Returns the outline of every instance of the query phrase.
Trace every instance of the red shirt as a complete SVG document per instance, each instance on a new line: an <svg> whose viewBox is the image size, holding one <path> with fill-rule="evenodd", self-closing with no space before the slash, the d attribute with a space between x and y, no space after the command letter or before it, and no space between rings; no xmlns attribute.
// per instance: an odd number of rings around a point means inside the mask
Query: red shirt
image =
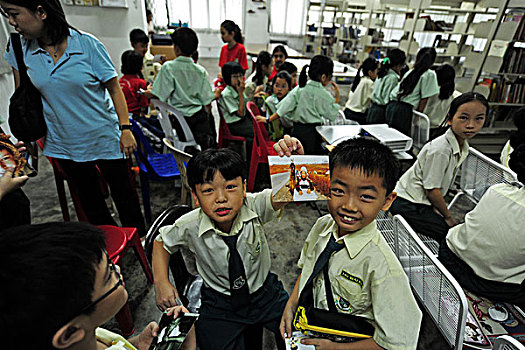
<svg viewBox="0 0 525 350"><path fill-rule="evenodd" d="M274 64L272 70L271 74L268 79L270 82L273 79L278 72L278 71L275 65Z"/></svg>
<svg viewBox="0 0 525 350"><path fill-rule="evenodd" d="M233 48L229 49L227 44L222 47L220 55L219 66L222 68L223 65L228 62L235 61L239 63L245 71L249 68L247 60L247 56L245 48L243 44L237 43Z"/></svg>
<svg viewBox="0 0 525 350"><path fill-rule="evenodd" d="M145 80L141 79L136 75L130 74L126 74L119 79L119 83L125 96L129 113L140 114L142 108L149 106L149 101L145 96L138 93L139 89L147 90L147 85Z"/></svg>

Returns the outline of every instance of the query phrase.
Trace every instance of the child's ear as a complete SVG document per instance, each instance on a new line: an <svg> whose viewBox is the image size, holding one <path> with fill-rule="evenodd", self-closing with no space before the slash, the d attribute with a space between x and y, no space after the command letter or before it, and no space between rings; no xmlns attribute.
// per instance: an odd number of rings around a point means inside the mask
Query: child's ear
<svg viewBox="0 0 525 350"><path fill-rule="evenodd" d="M451 126L452 124L453 115L451 118L450 114L447 114L447 125Z"/></svg>
<svg viewBox="0 0 525 350"><path fill-rule="evenodd" d="M246 185L247 183L245 178L243 181L243 197L246 198Z"/></svg>
<svg viewBox="0 0 525 350"><path fill-rule="evenodd" d="M52 339L52 344L54 348L59 349L66 349L71 347L75 344L80 342L85 338L86 334L85 330L72 322L70 322L60 328L54 335Z"/></svg>
<svg viewBox="0 0 525 350"><path fill-rule="evenodd" d="M395 192L391 192L390 194L386 196L385 201L381 209L382 211L386 211L389 209L393 202L397 197L397 193Z"/></svg>
<svg viewBox="0 0 525 350"><path fill-rule="evenodd" d="M191 190L191 194L195 203L196 207L200 207L200 203L199 202L198 197L193 189Z"/></svg>
<svg viewBox="0 0 525 350"><path fill-rule="evenodd" d="M322 75L320 80L323 85L325 84L327 79L327 75L325 74Z"/></svg>

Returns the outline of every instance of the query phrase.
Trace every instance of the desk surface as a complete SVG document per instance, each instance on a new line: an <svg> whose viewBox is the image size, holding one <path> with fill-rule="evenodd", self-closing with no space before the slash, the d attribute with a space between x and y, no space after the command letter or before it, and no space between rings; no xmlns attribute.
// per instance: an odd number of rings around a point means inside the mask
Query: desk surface
<svg viewBox="0 0 525 350"><path fill-rule="evenodd" d="M412 157L404 151L402 151L395 149L391 146L390 141L396 141L407 142L409 149L412 144L411 139L397 130L389 127L387 124L373 124L371 125L347 125L325 126L317 126L316 129L326 143L334 146L343 141L350 138L354 138L368 134L378 139L391 148L399 159L412 159Z"/></svg>

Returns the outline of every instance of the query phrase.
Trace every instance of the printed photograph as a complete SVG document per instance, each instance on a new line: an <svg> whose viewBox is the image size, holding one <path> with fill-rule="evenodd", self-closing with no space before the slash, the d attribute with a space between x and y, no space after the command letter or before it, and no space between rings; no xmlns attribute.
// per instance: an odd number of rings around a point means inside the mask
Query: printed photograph
<svg viewBox="0 0 525 350"><path fill-rule="evenodd" d="M307 201L328 200L330 191L330 178L329 171L328 156L296 156L286 157L268 156L273 197L275 202Z"/></svg>
<svg viewBox="0 0 525 350"><path fill-rule="evenodd" d="M36 172L29 165L24 157L12 143L7 135L3 133L0 133L0 176L2 176L7 170L11 170L13 173L13 177L17 177L25 175L31 176L35 176Z"/></svg>

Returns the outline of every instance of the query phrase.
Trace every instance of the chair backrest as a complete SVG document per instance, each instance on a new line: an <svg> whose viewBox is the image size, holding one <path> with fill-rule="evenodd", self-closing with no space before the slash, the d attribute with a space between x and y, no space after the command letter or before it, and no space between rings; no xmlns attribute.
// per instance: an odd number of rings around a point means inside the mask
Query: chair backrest
<svg viewBox="0 0 525 350"><path fill-rule="evenodd" d="M411 127L411 135L410 135L413 140L413 146L418 152L422 148L425 143L429 141L430 123L429 118L424 114L420 112L414 110L413 115Z"/></svg>
<svg viewBox="0 0 525 350"><path fill-rule="evenodd" d="M154 154L155 152L152 147L139 125L139 123L132 119L130 119L130 122L132 126L132 132L134 135L136 139L137 145L137 152L138 152L142 154L146 157L150 154Z"/></svg>
<svg viewBox="0 0 525 350"><path fill-rule="evenodd" d="M150 101L153 105L160 113L159 120L166 137L171 141L176 148L183 150L189 146L193 146L200 150L200 147L195 140L193 135L182 113L172 106L157 99L154 99ZM174 116L179 124L184 135L178 135L171 122L170 115Z"/></svg>
<svg viewBox="0 0 525 350"><path fill-rule="evenodd" d="M493 349L496 350L525 350L525 345L521 344L519 341L512 337L507 335L503 335L496 338Z"/></svg>
<svg viewBox="0 0 525 350"><path fill-rule="evenodd" d="M218 144L218 148L221 148L225 146L225 141L233 141L244 142L246 141L245 137L233 135L230 130L222 112L219 101L216 99L216 105L219 115L219 121Z"/></svg>
<svg viewBox="0 0 525 350"><path fill-rule="evenodd" d="M518 181L516 173L499 163L489 158L474 148L470 147L468 156L462 164L461 168L460 187L464 194L476 203L478 202L489 187L495 184L502 183L510 183Z"/></svg>
<svg viewBox="0 0 525 350"><path fill-rule="evenodd" d="M409 279L410 284L415 294L419 299L449 344L456 349L462 349L468 309L467 299L463 290L455 279L441 263L400 215L395 215L391 222L378 222L378 227L387 241L400 262ZM387 215L382 218L387 221L391 219Z"/></svg>
<svg viewBox="0 0 525 350"><path fill-rule="evenodd" d="M268 134L266 130L261 124L256 121L256 116L260 116L261 115L257 106L251 101L247 103L246 107L252 118L252 120L254 127L254 136L260 140L261 141L270 141Z"/></svg>
<svg viewBox="0 0 525 350"><path fill-rule="evenodd" d="M166 138L164 138L163 141L166 147L170 150L174 157L178 167L183 185L190 194L191 190L189 185L188 180L186 168L187 163L193 156L180 150L173 146L173 144Z"/></svg>

